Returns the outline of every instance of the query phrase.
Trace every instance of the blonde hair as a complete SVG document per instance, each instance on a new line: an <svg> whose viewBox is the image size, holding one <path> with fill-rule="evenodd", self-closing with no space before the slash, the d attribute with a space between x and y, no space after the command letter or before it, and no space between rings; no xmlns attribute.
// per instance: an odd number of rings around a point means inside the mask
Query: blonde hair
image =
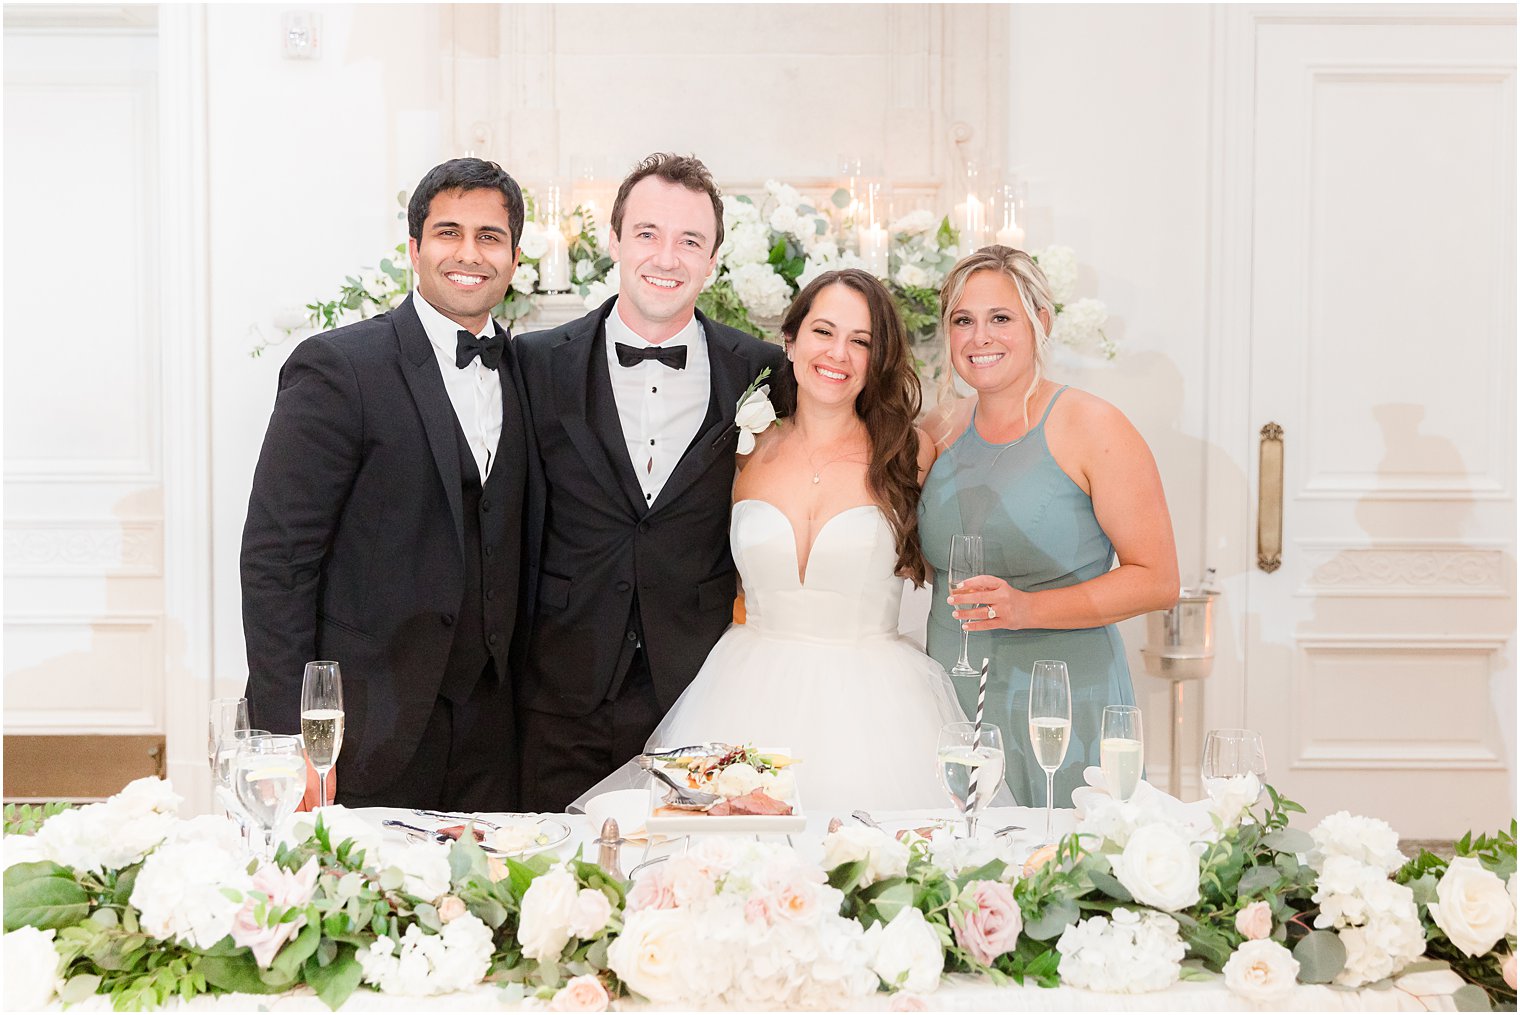
<svg viewBox="0 0 1520 1015"><path fill-rule="evenodd" d="M998 271L1013 281L1018 293L1023 311L1031 323L1035 337L1033 377L1024 395L1024 422L1029 426L1029 405L1044 376L1045 356L1050 337L1043 320L1054 320L1056 309L1048 280L1032 256L1021 250L1001 245L990 245L979 249L958 261L946 276L940 288L941 329L945 339L946 357L949 361L950 318L963 297L966 285L971 276L980 271ZM948 400L954 393L954 365L943 374L939 393L941 402Z"/></svg>

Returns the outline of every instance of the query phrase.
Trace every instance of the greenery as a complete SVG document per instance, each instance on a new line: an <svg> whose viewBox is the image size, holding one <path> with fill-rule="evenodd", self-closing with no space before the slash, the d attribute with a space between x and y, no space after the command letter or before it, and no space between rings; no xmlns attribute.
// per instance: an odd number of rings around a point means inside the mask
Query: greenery
<svg viewBox="0 0 1520 1015"><path fill-rule="evenodd" d="M37 805L21 804L5 804L3 812L5 835L33 835L47 819L70 808L71 804L64 802L49 802Z"/></svg>

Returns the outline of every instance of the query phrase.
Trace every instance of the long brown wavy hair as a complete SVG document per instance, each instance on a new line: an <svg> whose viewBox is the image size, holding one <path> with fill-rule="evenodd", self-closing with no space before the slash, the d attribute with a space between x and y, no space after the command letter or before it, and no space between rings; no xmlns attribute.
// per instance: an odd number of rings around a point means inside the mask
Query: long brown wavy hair
<svg viewBox="0 0 1520 1015"><path fill-rule="evenodd" d="M872 334L864 387L855 400L854 411L865 425L871 450L866 478L873 498L886 515L895 535L898 571L922 586L928 581L928 571L919 536L917 513L920 490L918 471L918 436L914 425L921 408L921 387L909 349L907 332L891 296L879 280L864 270L851 268L824 272L807 285L790 304L780 328L787 344L794 342L818 294L831 285L841 285L861 295L868 307ZM780 417L794 415L797 403L796 367L789 367L775 380L773 402Z"/></svg>

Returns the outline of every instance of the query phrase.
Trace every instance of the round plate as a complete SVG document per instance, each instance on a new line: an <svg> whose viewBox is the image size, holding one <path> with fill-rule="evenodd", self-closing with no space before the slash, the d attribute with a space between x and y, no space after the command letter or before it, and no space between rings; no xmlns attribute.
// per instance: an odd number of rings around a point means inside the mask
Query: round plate
<svg viewBox="0 0 1520 1015"><path fill-rule="evenodd" d="M486 830L487 840L480 843L483 851L491 855L519 858L528 856L554 848L565 842L571 836L571 830L566 823L552 816L531 814L508 814L500 816L490 815L492 822L502 828L531 824L537 827L537 841L523 848L509 851L500 850L490 843L497 830Z"/></svg>

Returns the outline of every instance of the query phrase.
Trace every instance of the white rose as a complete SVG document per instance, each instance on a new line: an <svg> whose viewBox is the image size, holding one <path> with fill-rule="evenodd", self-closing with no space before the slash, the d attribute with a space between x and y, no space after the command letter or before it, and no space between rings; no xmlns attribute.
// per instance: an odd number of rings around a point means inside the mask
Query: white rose
<svg viewBox="0 0 1520 1015"><path fill-rule="evenodd" d="M770 214L769 221L770 228L779 233L786 233L791 232L798 222L798 215L794 206L781 204Z"/></svg>
<svg viewBox="0 0 1520 1015"><path fill-rule="evenodd" d="M624 928L608 949L608 967L632 990L656 1005L670 1005L685 999L700 979L699 970L690 969L688 964L698 943L690 915L681 909L641 909L629 915Z"/></svg>
<svg viewBox="0 0 1520 1015"><path fill-rule="evenodd" d="M541 258L548 248L547 236L544 226L532 220L525 222L519 245L524 258L535 260Z"/></svg>
<svg viewBox="0 0 1520 1015"><path fill-rule="evenodd" d="M1252 1002L1272 1002L1283 997L1295 987L1300 965L1288 949L1278 942L1270 940L1254 940L1245 942L1233 953L1223 968L1225 983L1230 991Z"/></svg>
<svg viewBox="0 0 1520 1015"><path fill-rule="evenodd" d="M1460 857L1452 860L1437 885L1437 901L1429 905L1430 916L1452 942L1466 955L1474 957L1488 954L1515 923L1515 907L1503 882L1492 872L1485 869L1476 858Z"/></svg>
<svg viewBox="0 0 1520 1015"><path fill-rule="evenodd" d="M1205 788L1211 802L1210 811L1219 817L1226 829L1237 825L1246 810L1255 804L1261 793L1260 779L1253 773L1249 772L1239 776L1209 779L1205 780Z"/></svg>
<svg viewBox="0 0 1520 1015"><path fill-rule="evenodd" d="M1138 902L1167 911L1176 911L1196 903L1199 898L1199 859L1191 844L1172 828L1163 824L1150 824L1137 829L1130 837L1122 852L1111 860L1115 875Z"/></svg>
<svg viewBox="0 0 1520 1015"><path fill-rule="evenodd" d="M184 799L174 791L172 785L168 780L155 777L143 777L131 782L107 802L129 815L136 816L151 813L176 813Z"/></svg>
<svg viewBox="0 0 1520 1015"><path fill-rule="evenodd" d="M532 265L522 264L517 269L513 276L511 285L514 290L526 294L531 294L538 279L538 272Z"/></svg>
<svg viewBox="0 0 1520 1015"><path fill-rule="evenodd" d="M24 926L3 935L4 1007L5 1011L34 1011L43 1009L51 1002L62 980L59 975L60 957L54 947L55 930Z"/></svg>
<svg viewBox="0 0 1520 1015"><path fill-rule="evenodd" d="M605 893L597 889L588 888L578 891L569 923L570 935L584 940L592 938L607 926L612 916L612 906Z"/></svg>
<svg viewBox="0 0 1520 1015"><path fill-rule="evenodd" d="M867 934L875 933L875 956L870 966L890 989L923 993L933 992L937 988L944 966L944 955L938 934L925 920L920 910L905 906L884 929L876 924Z"/></svg>
<svg viewBox="0 0 1520 1015"><path fill-rule="evenodd" d="M571 924L576 912L578 888L575 878L563 868L555 868L533 880L523 898L518 937L525 957L542 961L557 959L571 937Z"/></svg>
<svg viewBox="0 0 1520 1015"><path fill-rule="evenodd" d="M777 418L775 409L769 399L769 385L761 385L747 396L742 404L737 408L735 421L740 431L735 453L742 455L751 453L755 445L755 436L762 432L774 423Z"/></svg>
<svg viewBox="0 0 1520 1015"><path fill-rule="evenodd" d="M908 847L894 837L880 830L867 827L843 826L825 838L822 866L827 870L832 870L842 865L864 860L866 865L857 882L853 887L863 888L888 878L906 875L909 853Z"/></svg>
<svg viewBox="0 0 1520 1015"><path fill-rule="evenodd" d="M411 843L387 856L385 862L386 866L399 869L403 876L402 890L410 895L431 902L449 891L451 883L451 872L449 860L449 847L441 843L430 842Z"/></svg>
<svg viewBox="0 0 1520 1015"><path fill-rule="evenodd" d="M761 786L761 776L758 770L746 763L738 763L729 766L721 771L715 783L715 791L721 796L728 798L742 796ZM755 400L751 399L746 402L746 407L751 406ZM758 412L763 415L763 409ZM740 414L744 415L742 408Z"/></svg>
<svg viewBox="0 0 1520 1015"><path fill-rule="evenodd" d="M917 234L929 232L935 229L938 221L932 212L920 209L908 213L891 224L889 231L894 234L900 233Z"/></svg>
<svg viewBox="0 0 1520 1015"><path fill-rule="evenodd" d="M919 265L912 263L905 263L900 266L896 274L895 280L902 285L914 287L928 287L931 281L931 277L928 271Z"/></svg>

